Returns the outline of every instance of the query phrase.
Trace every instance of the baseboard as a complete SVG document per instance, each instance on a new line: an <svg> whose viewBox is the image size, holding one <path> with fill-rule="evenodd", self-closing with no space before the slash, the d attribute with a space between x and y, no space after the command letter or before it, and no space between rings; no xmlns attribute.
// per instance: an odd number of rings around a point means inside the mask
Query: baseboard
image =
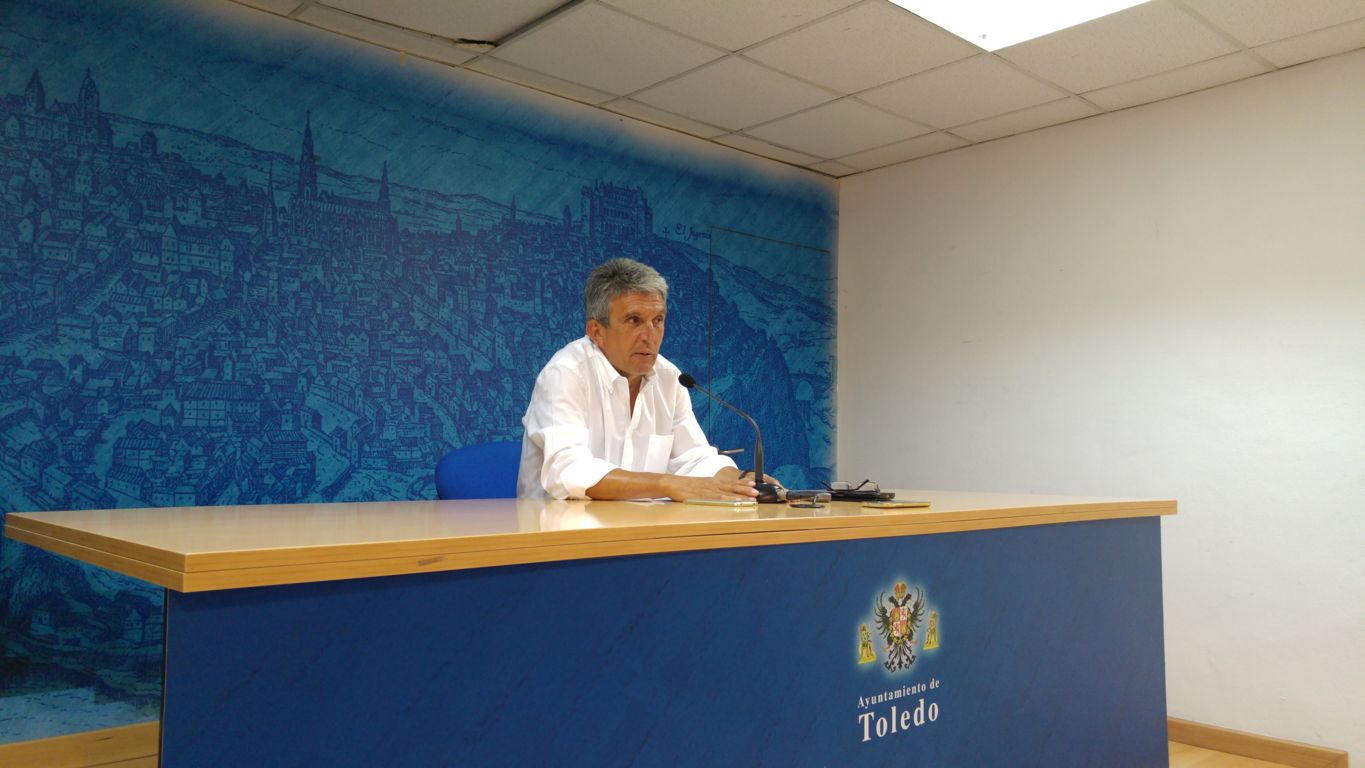
<svg viewBox="0 0 1365 768"><path fill-rule="evenodd" d="M159 721L153 721L134 725L22 742L0 744L0 765L31 766L35 768L88 768L156 756L159 748ZM1168 739L1175 742L1300 768L1348 768L1348 754L1344 751L1232 730L1175 718L1168 718Z"/></svg>
<svg viewBox="0 0 1365 768"><path fill-rule="evenodd" d="M1348 768L1348 754L1344 751L1223 728L1175 718L1168 718L1168 740L1217 751L1300 768Z"/></svg>
<svg viewBox="0 0 1365 768"><path fill-rule="evenodd" d="M0 745L0 766L30 766L34 768L91 768L156 756L159 750L159 720L145 723Z"/></svg>

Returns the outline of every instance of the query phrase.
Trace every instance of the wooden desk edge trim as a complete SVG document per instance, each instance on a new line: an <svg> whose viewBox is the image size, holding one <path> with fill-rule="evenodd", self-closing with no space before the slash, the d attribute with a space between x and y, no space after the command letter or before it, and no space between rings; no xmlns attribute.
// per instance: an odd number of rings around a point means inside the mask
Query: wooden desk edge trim
<svg viewBox="0 0 1365 768"><path fill-rule="evenodd" d="M863 518L853 516L727 520L690 523L516 533L505 533L348 544L333 544L180 554L78 529L65 528L33 518L13 518L14 530L28 530L48 538L182 573L193 573L263 567L367 561L400 557L431 557L470 553L572 545L655 540L722 534L756 535L771 532L837 530L934 523L1023 518L1046 524L1059 515L1096 511L1115 518L1176 514L1176 503L1172 500L1127 500L1046 506L987 508L962 511L912 510Z"/></svg>
<svg viewBox="0 0 1365 768"><path fill-rule="evenodd" d="M114 556L142 562L158 567L175 571L184 571L187 567L186 557L181 554L96 533L62 526L37 517L25 516L22 512L7 516L5 527L7 531L25 531L51 540L62 541L94 551L104 552Z"/></svg>
<svg viewBox="0 0 1365 768"><path fill-rule="evenodd" d="M185 575L183 571L165 568L140 560L77 544L67 540L53 538L29 530L12 528L6 525L6 535L11 539L160 586L183 591Z"/></svg>
<svg viewBox="0 0 1365 768"><path fill-rule="evenodd" d="M1139 504L1124 502L1124 507L1090 504L1031 508L1012 508L940 512L932 510L911 510L894 516L806 518L722 521L660 525L495 534L446 538L278 548L262 550L191 553L185 557L183 571L191 573L261 567L332 563L413 556L424 557L624 542L641 542L723 534L748 535L802 531L849 531L890 526L918 526L936 523L966 523L981 520L1026 519L1045 525L1059 516L1091 512L1115 519L1175 514L1175 501Z"/></svg>
<svg viewBox="0 0 1365 768"><path fill-rule="evenodd" d="M1042 522L1027 516L1002 520L998 518L892 526L718 534L604 542L586 542L563 545L477 551L322 563L305 563L184 573L181 591L192 592L449 571L502 566L623 556L748 547L964 532L1064 523L1159 517L1167 512L1120 516L1092 511L1054 515Z"/></svg>
<svg viewBox="0 0 1365 768"><path fill-rule="evenodd" d="M711 526L688 524L657 527L673 531L673 536L627 537L641 528L592 529L598 536L578 539L564 536L585 531L544 532L546 537L559 540L528 545L524 534L412 541L409 550L394 556L395 543L344 545L214 554L209 560L186 556L184 568L171 568L117 552L35 532L23 526L6 526L10 538L162 586L184 592L453 570L601 557L749 546L903 536L1088 521L1175 515L1175 501L1122 502L1122 509L1110 504L1086 504L1001 510L907 514L867 519L891 524L829 525L849 518L826 518L826 527L747 531L736 531L728 521ZM614 532L611 536L600 536L604 530Z"/></svg>
<svg viewBox="0 0 1365 768"><path fill-rule="evenodd" d="M18 766L47 766L51 768L81 768L135 760L139 758L155 757L159 754L160 720L155 720L136 724L4 744L0 744L0 764Z"/></svg>

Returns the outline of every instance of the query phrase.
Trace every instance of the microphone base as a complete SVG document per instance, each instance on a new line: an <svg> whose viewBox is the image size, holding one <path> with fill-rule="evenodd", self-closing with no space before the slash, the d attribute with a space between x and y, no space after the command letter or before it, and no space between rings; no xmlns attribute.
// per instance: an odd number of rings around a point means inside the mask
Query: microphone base
<svg viewBox="0 0 1365 768"><path fill-rule="evenodd" d="M758 492L757 502L761 504L770 504L785 503L785 501L779 494L779 490L777 485L773 483L763 482L757 482L754 487Z"/></svg>

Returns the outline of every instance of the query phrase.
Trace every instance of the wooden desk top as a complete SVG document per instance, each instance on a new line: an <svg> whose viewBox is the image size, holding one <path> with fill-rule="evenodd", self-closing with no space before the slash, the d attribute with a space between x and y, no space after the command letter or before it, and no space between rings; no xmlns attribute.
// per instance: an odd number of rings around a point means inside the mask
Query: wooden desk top
<svg viewBox="0 0 1365 768"><path fill-rule="evenodd" d="M248 587L624 555L981 530L1021 526L1175 514L1174 500L1136 500L933 491L897 491L900 498L929 500L929 509L870 510L852 502L839 502L819 511L769 504L745 510L665 502L489 500L384 502L129 509L21 513L8 514L6 532L10 538L182 592Z"/></svg>

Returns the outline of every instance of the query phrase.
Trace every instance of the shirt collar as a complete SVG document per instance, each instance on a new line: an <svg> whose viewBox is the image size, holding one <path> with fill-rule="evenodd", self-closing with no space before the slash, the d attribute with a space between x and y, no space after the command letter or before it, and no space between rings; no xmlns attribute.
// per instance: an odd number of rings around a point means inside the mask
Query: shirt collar
<svg viewBox="0 0 1365 768"><path fill-rule="evenodd" d="M583 338L591 350L591 358L597 367L602 380L609 390L618 378L624 380L627 378L617 371L602 351L586 334ZM656 357L655 365L643 376L641 385L642 389L647 384L655 379L660 358Z"/></svg>

